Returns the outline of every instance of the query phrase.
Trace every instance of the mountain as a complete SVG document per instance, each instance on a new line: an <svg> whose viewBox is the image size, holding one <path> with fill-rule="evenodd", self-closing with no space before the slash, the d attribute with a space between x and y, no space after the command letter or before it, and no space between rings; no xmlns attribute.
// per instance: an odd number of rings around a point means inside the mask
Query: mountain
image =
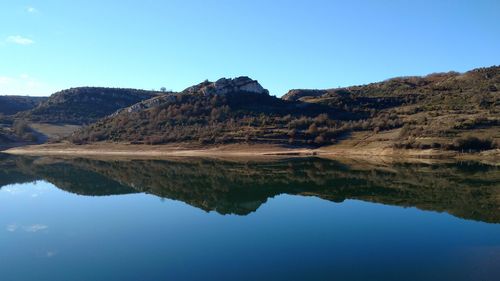
<svg viewBox="0 0 500 281"><path fill-rule="evenodd" d="M47 97L41 97L19 96L0 96L0 114L7 115L12 115L17 113L23 111L29 110L39 105L39 104L47 99Z"/></svg>
<svg viewBox="0 0 500 281"><path fill-rule="evenodd" d="M159 94L158 92L133 89L109 88L87 87L73 88L61 91L54 94L34 108L28 111L17 113L16 118L33 122L46 123L79 124L85 124L94 122L112 113L121 108L129 106L141 101L149 99Z"/></svg>
<svg viewBox="0 0 500 281"><path fill-rule="evenodd" d="M103 141L155 144L180 143L214 144L248 142L317 146L340 143L350 146L408 148L436 148L460 150L484 150L498 147L500 115L500 66L476 69L462 74L454 72L433 74L422 77L401 77L367 85L325 90L292 90L280 99L270 95L258 82L247 77L231 79L221 79L215 82L206 81L178 93L171 93L144 101L122 110L74 133L70 139L76 144Z"/></svg>

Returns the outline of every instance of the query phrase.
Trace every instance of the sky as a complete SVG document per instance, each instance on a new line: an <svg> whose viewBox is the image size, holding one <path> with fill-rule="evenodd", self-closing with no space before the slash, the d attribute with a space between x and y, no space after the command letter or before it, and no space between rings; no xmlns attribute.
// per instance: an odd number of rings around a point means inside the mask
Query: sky
<svg viewBox="0 0 500 281"><path fill-rule="evenodd" d="M145 0L130 1L92 0L43 0L38 1L0 0L0 94L47 95L66 88L82 86L95 86L152 89L165 88L178 91L207 79L214 81L222 77L248 76L257 80L274 95L281 96L290 89L303 88L319 89L364 84L399 76L422 75L453 70L462 72L475 68L500 64L500 0L462 0L412 0L353 0L349 1L321 0L167 0L163 1Z"/></svg>

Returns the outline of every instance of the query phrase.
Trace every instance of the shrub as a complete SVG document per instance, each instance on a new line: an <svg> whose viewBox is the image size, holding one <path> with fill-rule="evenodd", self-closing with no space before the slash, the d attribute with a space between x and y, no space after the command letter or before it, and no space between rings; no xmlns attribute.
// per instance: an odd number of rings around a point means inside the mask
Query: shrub
<svg viewBox="0 0 500 281"><path fill-rule="evenodd" d="M317 145L321 145L325 143L325 139L323 135L321 135L317 136L314 140L314 141Z"/></svg>
<svg viewBox="0 0 500 281"><path fill-rule="evenodd" d="M316 135L318 131L317 125L314 123L312 123L309 127L306 133L312 135Z"/></svg>
<svg viewBox="0 0 500 281"><path fill-rule="evenodd" d="M497 148L497 145L493 140L489 139L482 139L472 136L468 136L468 137L456 139L454 142L453 146L452 146L454 150L463 151L481 151L486 150L493 149Z"/></svg>
<svg viewBox="0 0 500 281"><path fill-rule="evenodd" d="M17 120L16 120L13 125L13 129L15 133L18 137L22 137L26 134L30 132L30 128L29 127L25 121Z"/></svg>

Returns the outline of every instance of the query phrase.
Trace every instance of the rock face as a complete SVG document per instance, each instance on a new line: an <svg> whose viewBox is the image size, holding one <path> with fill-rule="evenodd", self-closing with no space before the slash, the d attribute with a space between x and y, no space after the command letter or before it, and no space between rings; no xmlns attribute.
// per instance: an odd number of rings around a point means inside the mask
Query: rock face
<svg viewBox="0 0 500 281"><path fill-rule="evenodd" d="M110 116L115 116L124 110L125 110L129 113L141 111L141 110L155 107L160 105L166 102L172 102L176 100L176 96L172 95L176 93L169 93L161 96L155 97L145 101L140 102L129 107L124 109L121 109Z"/></svg>
<svg viewBox="0 0 500 281"><path fill-rule="evenodd" d="M232 79L222 78L214 82L210 82L206 81L200 84L190 87L183 91L183 93L195 93L202 92L205 96L218 95L223 95L229 93L234 93L243 92L248 93L263 94L267 95L269 94L268 90L264 89L256 80L253 80L245 76Z"/></svg>

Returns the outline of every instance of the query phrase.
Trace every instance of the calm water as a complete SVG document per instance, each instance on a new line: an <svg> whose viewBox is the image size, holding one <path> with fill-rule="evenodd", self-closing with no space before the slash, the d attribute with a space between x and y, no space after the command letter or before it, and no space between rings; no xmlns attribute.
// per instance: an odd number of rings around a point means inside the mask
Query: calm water
<svg viewBox="0 0 500 281"><path fill-rule="evenodd" d="M0 280L311 280L500 280L500 171L498 167L471 163L374 165L358 162L345 163L316 159L307 159L258 163L236 163L206 160L160 161L102 161L79 159L27 158L0 156Z"/></svg>

